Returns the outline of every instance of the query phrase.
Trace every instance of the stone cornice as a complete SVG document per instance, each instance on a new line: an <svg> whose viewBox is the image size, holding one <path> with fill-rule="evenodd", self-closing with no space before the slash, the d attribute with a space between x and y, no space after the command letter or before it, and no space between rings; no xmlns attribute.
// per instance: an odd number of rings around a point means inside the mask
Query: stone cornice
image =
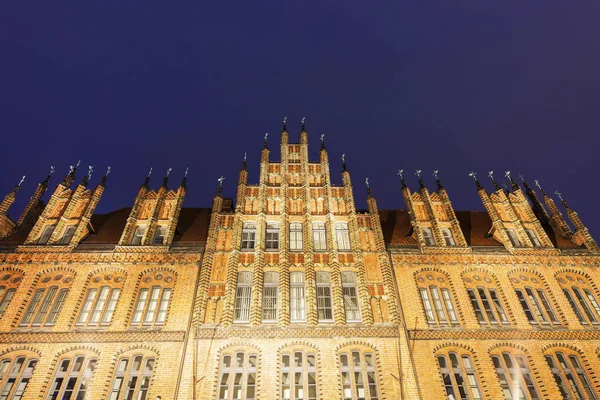
<svg viewBox="0 0 600 400"><path fill-rule="evenodd" d="M0 344L35 343L99 343L122 342L133 342L137 343L146 342L183 342L185 335L185 331L125 331L117 332L96 331L92 332L30 332L8 333L0 333Z"/></svg>

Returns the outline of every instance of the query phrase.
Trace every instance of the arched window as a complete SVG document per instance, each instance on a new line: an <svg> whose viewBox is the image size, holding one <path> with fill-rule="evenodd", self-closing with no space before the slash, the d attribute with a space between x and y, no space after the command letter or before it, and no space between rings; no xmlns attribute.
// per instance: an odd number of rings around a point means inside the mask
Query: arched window
<svg viewBox="0 0 600 400"><path fill-rule="evenodd" d="M346 316L346 322L360 322L361 318L357 291L356 278L356 273L349 271L341 271L342 293L344 301L344 305Z"/></svg>
<svg viewBox="0 0 600 400"><path fill-rule="evenodd" d="M91 278L89 286L76 323L77 326L97 326L99 325L104 326L109 325L114 314L120 293L125 280L125 274L119 273L105 272L107 273L97 275Z"/></svg>
<svg viewBox="0 0 600 400"><path fill-rule="evenodd" d="M596 325L600 324L600 305L598 302L596 294L589 281L582 276L571 273L561 273L556 277L559 283L567 300L581 323L585 325L590 324Z"/></svg>
<svg viewBox="0 0 600 400"><path fill-rule="evenodd" d="M510 279L514 286L517 296L525 314L531 324L540 324L544 325L553 324L560 324L555 312L552 307L547 293L539 277L529 273L522 273L518 274L513 274Z"/></svg>
<svg viewBox="0 0 600 400"><path fill-rule="evenodd" d="M450 285L448 277L440 273L432 271L426 271L418 273L416 278L427 322L430 324L437 324L441 325L452 324L458 324L458 318L452 300Z"/></svg>
<svg viewBox="0 0 600 400"><path fill-rule="evenodd" d="M122 357L118 359L110 392L109 400L129 399L144 400L147 398L147 393L149 389L149 385L154 369L156 358L152 356L146 356L138 354L133 356Z"/></svg>
<svg viewBox="0 0 600 400"><path fill-rule="evenodd" d="M353 350L349 352L342 352L340 356L341 376L343 393L342 400L379 400L379 393L375 365L374 353L370 352L362 352L358 350Z"/></svg>
<svg viewBox="0 0 600 400"><path fill-rule="evenodd" d="M325 225L323 222L314 222L312 227L313 231L313 251L323 251L327 250L327 245Z"/></svg>
<svg viewBox="0 0 600 400"><path fill-rule="evenodd" d="M242 229L242 233L241 250L254 250L255 248L256 228L256 224L252 222L245 222Z"/></svg>
<svg viewBox="0 0 600 400"><path fill-rule="evenodd" d="M470 300L479 323L482 325L487 325L510 324L502 302L500 298L500 294L496 287L496 280L491 276L482 272L472 272L465 275L463 278Z"/></svg>
<svg viewBox="0 0 600 400"><path fill-rule="evenodd" d="M21 321L20 326L25 327L53 326L56 321L64 303L73 280L73 274L56 271L58 272L48 273L40 278L32 297Z"/></svg>
<svg viewBox="0 0 600 400"><path fill-rule="evenodd" d="M0 393L0 399L5 400L21 400L38 362L38 359L34 358L29 358L25 356L17 356L12 358L5 358L0 361L0 382L1 386Z"/></svg>
<svg viewBox="0 0 600 400"><path fill-rule="evenodd" d="M494 367L498 376L499 382L505 398L509 400L516 399L530 399L535 400L540 399L539 393L531 374L529 366L524 355L508 350L492 355L492 359Z"/></svg>
<svg viewBox="0 0 600 400"><path fill-rule="evenodd" d="M271 222L272 223L267 223L266 230L266 243L265 241L266 250L279 250L279 235L280 233L279 228L279 224Z"/></svg>
<svg viewBox="0 0 600 400"><path fill-rule="evenodd" d="M294 222L296 223L290 223L290 242L289 246L291 251L299 251L303 249L303 227L301 223Z"/></svg>
<svg viewBox="0 0 600 400"><path fill-rule="evenodd" d="M17 289L19 285L22 280L22 274L9 270L0 272L0 319L3 315L15 294Z"/></svg>
<svg viewBox="0 0 600 400"><path fill-rule="evenodd" d="M238 274L235 303L234 308L234 321L244 322L248 322L250 318L251 292L252 288L252 272L246 271L240 271Z"/></svg>
<svg viewBox="0 0 600 400"><path fill-rule="evenodd" d="M547 352L544 357L550 369L563 399L582 399L586 398L593 399L597 399L597 397L579 357L575 352L567 349L558 349L551 352Z"/></svg>
<svg viewBox="0 0 600 400"><path fill-rule="evenodd" d="M336 238L338 250L343 251L347 251L351 250L351 246L348 225L346 222L338 222L335 224L336 234Z"/></svg>
<svg viewBox="0 0 600 400"><path fill-rule="evenodd" d="M281 400L317 400L317 386L316 357L316 353L306 353L301 350L281 353Z"/></svg>
<svg viewBox="0 0 600 400"><path fill-rule="evenodd" d="M134 233L131 240L130 245L141 245L143 237L145 232L146 226L144 225L139 225L135 227Z"/></svg>
<svg viewBox="0 0 600 400"><path fill-rule="evenodd" d="M480 386L477 379L472 359L469 354L459 354L455 352L450 352L446 354L439 354L437 358L443 380L446 393L448 399L452 398L458 400L463 400L471 399L475 400L482 399L482 394Z"/></svg>
<svg viewBox="0 0 600 400"><path fill-rule="evenodd" d="M304 272L290 272L290 320L296 322L305 321L305 293Z"/></svg>
<svg viewBox="0 0 600 400"><path fill-rule="evenodd" d="M332 298L331 293L331 282L330 273L328 272L318 271L320 272L316 272L316 284L317 294L316 292L317 302L318 320L327 322L329 321L333 321Z"/></svg>
<svg viewBox="0 0 600 400"><path fill-rule="evenodd" d="M257 354L251 352L237 351L237 352L223 354L219 374L219 391L218 400L224 400L236 399L255 400L256 394Z"/></svg>
<svg viewBox="0 0 600 400"><path fill-rule="evenodd" d="M97 358L93 356L77 355L73 357L66 357L60 359L46 400L68 399L81 400L85 399L86 394L89 389L92 377L97 365Z"/></svg>
<svg viewBox="0 0 600 400"><path fill-rule="evenodd" d="M131 326L161 326L165 324L168 308L172 295L175 279L174 275L169 272L159 271L145 274L141 279L134 311L131 320Z"/></svg>
<svg viewBox="0 0 600 400"><path fill-rule="evenodd" d="M263 305L262 316L263 322L277 322L278 297L278 286L279 274L276 272L269 272L264 272L263 289Z"/></svg>

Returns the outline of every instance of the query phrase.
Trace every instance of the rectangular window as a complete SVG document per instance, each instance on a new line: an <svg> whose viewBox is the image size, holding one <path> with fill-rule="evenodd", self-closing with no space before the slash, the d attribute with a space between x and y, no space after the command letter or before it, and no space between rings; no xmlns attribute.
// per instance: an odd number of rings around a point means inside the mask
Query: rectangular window
<svg viewBox="0 0 600 400"><path fill-rule="evenodd" d="M250 317L251 294L252 284L252 272L245 271L239 272L238 276L234 312L234 321L241 322L248 322Z"/></svg>
<svg viewBox="0 0 600 400"><path fill-rule="evenodd" d="M145 231L145 225L136 226L130 245L141 245L142 241Z"/></svg>
<svg viewBox="0 0 600 400"><path fill-rule="evenodd" d="M510 228L507 228L506 231L508 235L513 247L522 247L521 241L519 239L514 229Z"/></svg>
<svg viewBox="0 0 600 400"><path fill-rule="evenodd" d="M72 238L74 235L76 230L76 226L74 225L69 225L65 230L62 237L61 238L59 244L67 245L71 242Z"/></svg>
<svg viewBox="0 0 600 400"><path fill-rule="evenodd" d="M531 310L523 292L521 289L516 289L515 291L525 314L528 319L530 323L535 323L536 321Z"/></svg>
<svg viewBox="0 0 600 400"><path fill-rule="evenodd" d="M140 290L133 315L132 320L132 325L140 323L146 303L148 295L149 290L145 288Z"/></svg>
<svg viewBox="0 0 600 400"><path fill-rule="evenodd" d="M1 302L0 303L0 317L3 315L10 302L14 296L16 289L10 289L5 292Z"/></svg>
<svg viewBox="0 0 600 400"><path fill-rule="evenodd" d="M356 281L356 276L354 272L345 271L341 273L342 287L342 292L347 322L357 322L361 320L360 309L358 299Z"/></svg>
<svg viewBox="0 0 600 400"><path fill-rule="evenodd" d="M503 324L507 324L509 322L499 297L497 294L495 289L488 289L491 298L494 306Z"/></svg>
<svg viewBox="0 0 600 400"><path fill-rule="evenodd" d="M148 304L143 323L145 325L153 323L158 304L161 288L159 287L153 287L150 293Z"/></svg>
<svg viewBox="0 0 600 400"><path fill-rule="evenodd" d="M422 298L423 305L427 319L428 323L435 323L436 321L435 316L433 310L432 304L430 300L429 293L426 288L420 288L421 300Z"/></svg>
<svg viewBox="0 0 600 400"><path fill-rule="evenodd" d="M277 320L278 294L278 278L279 274L276 272L264 272L263 295L263 301L262 320L265 322L273 322Z"/></svg>
<svg viewBox="0 0 600 400"><path fill-rule="evenodd" d="M154 235L152 244L155 245L163 245L166 232L166 226L162 225L158 225L157 227Z"/></svg>
<svg viewBox="0 0 600 400"><path fill-rule="evenodd" d="M498 322L494 313L493 312L491 304L487 296L487 294L484 288L479 287L477 290L482 304L489 321L491 324L495 324Z"/></svg>
<svg viewBox="0 0 600 400"><path fill-rule="evenodd" d="M559 322L547 298L544 291L540 289L537 289L537 291L544 308L550 319L554 324L559 324Z"/></svg>
<svg viewBox="0 0 600 400"><path fill-rule="evenodd" d="M45 297L33 321L32 325L37 326L41 325L45 319L48 313L58 289L57 287L50 287L47 292Z"/></svg>
<svg viewBox="0 0 600 400"><path fill-rule="evenodd" d="M45 291L45 289L38 289L34 294L29 306L26 311L20 325L23 326L27 326L31 322L34 313L38 306Z"/></svg>
<svg viewBox="0 0 600 400"><path fill-rule="evenodd" d="M46 321L45 325L48 326L54 325L57 319L61 309L65 302L68 293L68 289L61 289L56 299L48 317Z"/></svg>
<svg viewBox="0 0 600 400"><path fill-rule="evenodd" d="M317 295L317 299L318 321L332 321L333 319L332 305L331 292L331 287L330 274L327 272L316 272Z"/></svg>
<svg viewBox="0 0 600 400"><path fill-rule="evenodd" d="M97 292L97 288L92 288L94 289L89 289L85 300L84 301L80 314L78 319L77 324L85 324L87 321L93 304L96 298Z"/></svg>
<svg viewBox="0 0 600 400"><path fill-rule="evenodd" d="M304 273L300 272L291 272L290 275L290 317L291 321L305 321L305 296L304 277Z"/></svg>
<svg viewBox="0 0 600 400"><path fill-rule="evenodd" d="M324 223L320 222L314 222L313 225L313 251L323 251L327 250L326 231Z"/></svg>
<svg viewBox="0 0 600 400"><path fill-rule="evenodd" d="M447 288L442 288L441 290L448 313L451 322L454 323L458 322L458 321L453 305L451 298L450 292Z"/></svg>
<svg viewBox="0 0 600 400"><path fill-rule="evenodd" d="M438 288L434 286L430 286L431 293L435 309L440 323L447 323L447 319L442 302L440 296Z"/></svg>
<svg viewBox="0 0 600 400"><path fill-rule="evenodd" d="M537 235L533 229L526 228L525 231L529 238L531 242L534 247L542 247L542 245Z"/></svg>
<svg viewBox="0 0 600 400"><path fill-rule="evenodd" d="M340 222L335 224L336 232L336 238L338 250L343 251L347 251L351 250L351 246L349 233L348 224L344 222Z"/></svg>
<svg viewBox="0 0 600 400"><path fill-rule="evenodd" d="M243 250L254 250L255 246L256 229L256 225L253 223L244 223L242 231L242 235L241 248Z"/></svg>
<svg viewBox="0 0 600 400"><path fill-rule="evenodd" d="M482 311L482 309L480 305L476 294L475 289L468 289L468 294L473 308L476 316L480 324L485 323L487 322Z"/></svg>
<svg viewBox="0 0 600 400"><path fill-rule="evenodd" d="M545 316L542 311L542 309L537 298L536 297L532 289L530 288L525 288L525 291L527 295L527 298L534 312L534 313L537 317L538 322L546 323L548 322Z"/></svg>
<svg viewBox="0 0 600 400"><path fill-rule="evenodd" d="M578 319L582 324L587 324L587 322L585 319L573 297L569 291L563 288L563 292Z"/></svg>
<svg viewBox="0 0 600 400"><path fill-rule="evenodd" d="M101 288L99 296L91 315L89 322L91 324L97 324L100 318L101 313L104 307L108 297L110 290L109 286L105 286Z"/></svg>
<svg viewBox="0 0 600 400"><path fill-rule="evenodd" d="M110 297L102 318L101 323L102 325L106 325L110 324L111 320L116 308L117 301L120 294L120 289L112 289Z"/></svg>
<svg viewBox="0 0 600 400"><path fill-rule="evenodd" d="M290 223L290 242L289 246L291 251L299 251L303 249L303 229L302 224L298 223Z"/></svg>
<svg viewBox="0 0 600 400"><path fill-rule="evenodd" d="M434 236L431 228L427 227L422 227L422 231L426 246L436 246L436 244Z"/></svg>
<svg viewBox="0 0 600 400"><path fill-rule="evenodd" d="M596 318L584 297L580 290L576 287L572 287L572 289L575 295L586 315L591 323L597 323L597 319Z"/></svg>
<svg viewBox="0 0 600 400"><path fill-rule="evenodd" d="M49 225L45 227L43 232L38 241L37 244L47 244L50 238L56 227L56 225Z"/></svg>
<svg viewBox="0 0 600 400"><path fill-rule="evenodd" d="M600 316L600 306L592 292L592 291L588 289L584 289L584 292L587 298L594 309L597 315ZM0 306L0 315L2 314L3 310Z"/></svg>
<svg viewBox="0 0 600 400"><path fill-rule="evenodd" d="M156 319L155 324L164 324L166 317L168 307L172 291L169 287L162 290L162 295L160 300Z"/></svg>
<svg viewBox="0 0 600 400"><path fill-rule="evenodd" d="M447 246L456 246L456 242L453 236L452 232L450 228L442 228L442 231L446 245Z"/></svg>
<svg viewBox="0 0 600 400"><path fill-rule="evenodd" d="M275 223L268 223L266 231L266 250L279 250L279 225Z"/></svg>

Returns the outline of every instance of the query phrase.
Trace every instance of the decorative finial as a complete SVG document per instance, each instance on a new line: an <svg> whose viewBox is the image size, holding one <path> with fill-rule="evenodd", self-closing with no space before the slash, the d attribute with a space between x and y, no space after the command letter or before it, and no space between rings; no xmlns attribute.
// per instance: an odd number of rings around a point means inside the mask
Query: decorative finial
<svg viewBox="0 0 600 400"><path fill-rule="evenodd" d="M418 183L419 181L420 188L424 188L425 186L423 181L420 175L422 171L423 170L417 170L416 169L415 174L418 178Z"/></svg>
<svg viewBox="0 0 600 400"><path fill-rule="evenodd" d="M500 190L501 188L495 179L493 175L494 173L493 169L492 171L488 171L488 176L492 181L494 185L496 190Z"/></svg>
<svg viewBox="0 0 600 400"><path fill-rule="evenodd" d="M21 185L24 181L26 177L25 174L21 179L17 185L17 187L20 187Z"/></svg>
<svg viewBox="0 0 600 400"><path fill-rule="evenodd" d="M226 178L223 176L220 177L216 180L219 182L219 186L223 186L222 185L223 182Z"/></svg>
<svg viewBox="0 0 600 400"><path fill-rule="evenodd" d="M283 119L283 125L285 126L286 125L287 117L286 115Z"/></svg>
<svg viewBox="0 0 600 400"><path fill-rule="evenodd" d="M435 176L436 181L439 180L438 175L439 170L434 170L433 173L434 178Z"/></svg>
<svg viewBox="0 0 600 400"><path fill-rule="evenodd" d="M269 133L267 133L269 132L265 133L264 138L264 147L266 150L268 143L267 141L268 137Z"/></svg>
<svg viewBox="0 0 600 400"><path fill-rule="evenodd" d="M417 170L416 169L415 174L418 178L419 179L421 179L420 174L422 171L423 170Z"/></svg>
<svg viewBox="0 0 600 400"><path fill-rule="evenodd" d="M301 121L302 126L302 130L306 129L305 128L305 119L307 118L303 117Z"/></svg>
<svg viewBox="0 0 600 400"><path fill-rule="evenodd" d="M554 194L558 196L562 203L564 201L562 197L562 194L560 192L556 191L553 193L556 193Z"/></svg>
<svg viewBox="0 0 600 400"><path fill-rule="evenodd" d="M506 191L507 192L511 191L510 190L507 182L505 180L504 182L503 180L502 185Z"/></svg>
<svg viewBox="0 0 600 400"><path fill-rule="evenodd" d="M324 141L325 133L322 133L320 137L321 142L323 143Z"/></svg>
<svg viewBox="0 0 600 400"><path fill-rule="evenodd" d="M505 177L509 179L511 182L512 180L511 175L511 171L505 171Z"/></svg>
<svg viewBox="0 0 600 400"><path fill-rule="evenodd" d="M525 183L525 176L523 174L519 174L518 176L520 180L524 183Z"/></svg>
<svg viewBox="0 0 600 400"><path fill-rule="evenodd" d="M187 181L187 178L189 167L186 167L186 169L183 177L182 180L180 187L187 189L186 185Z"/></svg>
<svg viewBox="0 0 600 400"><path fill-rule="evenodd" d="M151 174L153 169L151 166L150 169L147 175L147 178L150 178L151 176Z"/></svg>
<svg viewBox="0 0 600 400"><path fill-rule="evenodd" d="M169 177L169 175L172 170L172 168L168 168L166 172L166 177Z"/></svg>
<svg viewBox="0 0 600 400"><path fill-rule="evenodd" d="M396 175L400 176L400 177L403 181L404 177L403 179L403 174L404 170L403 169L399 169L401 170L398 170L398 174Z"/></svg>
<svg viewBox="0 0 600 400"><path fill-rule="evenodd" d="M91 166L88 166L88 175L87 173L88 179L92 179L91 178L93 171L93 166L89 165Z"/></svg>
<svg viewBox="0 0 600 400"><path fill-rule="evenodd" d="M473 178L478 189L478 190L482 188L482 187L478 179L477 178L477 173L473 171L472 171L467 175Z"/></svg>
<svg viewBox="0 0 600 400"><path fill-rule="evenodd" d="M369 178L367 177L366 176L365 183L368 189L369 188L370 188L369 182Z"/></svg>
<svg viewBox="0 0 600 400"><path fill-rule="evenodd" d="M52 174L55 172L55 168L54 166L50 166L50 171L48 175L47 175L45 179L42 183L42 184L46 184L48 183L50 179Z"/></svg>
<svg viewBox="0 0 600 400"><path fill-rule="evenodd" d="M184 172L184 177L187 178L189 167L186 167L185 174Z"/></svg>
<svg viewBox="0 0 600 400"><path fill-rule="evenodd" d="M246 162L247 158L247 152L244 153L243 161Z"/></svg>
<svg viewBox="0 0 600 400"><path fill-rule="evenodd" d="M343 171L346 171L346 164L345 157L345 153L343 153L341 157L342 163Z"/></svg>
<svg viewBox="0 0 600 400"><path fill-rule="evenodd" d="M101 183L103 186L106 182L107 178L111 171L111 167L109 166L108 165L107 170L101 181Z"/></svg>

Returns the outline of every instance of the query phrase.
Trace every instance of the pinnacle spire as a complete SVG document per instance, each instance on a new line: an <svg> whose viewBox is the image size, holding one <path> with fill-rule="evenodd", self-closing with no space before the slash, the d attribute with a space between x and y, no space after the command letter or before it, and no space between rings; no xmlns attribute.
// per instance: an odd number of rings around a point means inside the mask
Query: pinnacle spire
<svg viewBox="0 0 600 400"><path fill-rule="evenodd" d="M371 188L369 183L369 179L370 178L366 177L365 182L365 184L367 188L367 194L368 198L372 197L371 195L372 191L371 193Z"/></svg>
<svg viewBox="0 0 600 400"><path fill-rule="evenodd" d="M103 185L104 186L111 171L111 167L109 166L108 166L106 171L101 181L101 185Z"/></svg>
<svg viewBox="0 0 600 400"><path fill-rule="evenodd" d="M495 171L491 170L489 171L488 172L488 176L492 181L494 185L496 191L503 189L501 187L495 179L493 175Z"/></svg>
<svg viewBox="0 0 600 400"><path fill-rule="evenodd" d="M442 189L443 187L440 180L438 176L439 170L434 170L433 173L434 178L435 176L437 187L437 189Z"/></svg>
<svg viewBox="0 0 600 400"><path fill-rule="evenodd" d="M282 132L288 131L287 130L286 124L287 118L287 117L286 115L283 119L283 123Z"/></svg>
<svg viewBox="0 0 600 400"><path fill-rule="evenodd" d="M480 183L477 177L477 172L472 171L467 175L473 178L475 182L478 191L479 190L483 188Z"/></svg>
<svg viewBox="0 0 600 400"><path fill-rule="evenodd" d="M88 172L84 177L82 183L85 186L87 186L88 183L91 178L93 171L93 166L89 165L91 166L88 166Z"/></svg>
<svg viewBox="0 0 600 400"><path fill-rule="evenodd" d="M189 168L190 167L186 167L186 169L180 185L180 187L187 188L186 184L187 182L187 176Z"/></svg>
<svg viewBox="0 0 600 400"><path fill-rule="evenodd" d="M217 179L218 183L219 182L218 186L218 190L217 195L220 196L221 196L223 187L223 181L226 179L224 178L226 177L222 176Z"/></svg>
<svg viewBox="0 0 600 400"><path fill-rule="evenodd" d="M345 157L345 153L343 153L341 157L342 163L342 165L343 171L347 171Z"/></svg>
<svg viewBox="0 0 600 400"><path fill-rule="evenodd" d="M79 160L75 166L71 165L70 170L68 174L61 183L65 186L70 186L70 185L73 181L74 180L76 171L80 164L81 160Z"/></svg>
<svg viewBox="0 0 600 400"><path fill-rule="evenodd" d="M245 151L243 159L242 168L244 170L246 170L247 166L247 154Z"/></svg>
<svg viewBox="0 0 600 400"><path fill-rule="evenodd" d="M143 187L148 188L149 183L150 181L153 168L151 166L150 169L146 177L145 178L144 182L142 186Z"/></svg>
<svg viewBox="0 0 600 400"><path fill-rule="evenodd" d="M265 133L264 138L264 149L267 149L268 147L268 143L267 141L269 133L267 133L269 132Z"/></svg>
<svg viewBox="0 0 600 400"><path fill-rule="evenodd" d="M170 172L172 171L172 168L168 168L166 172L166 175L163 180L163 187L167 188L168 181Z"/></svg>
<svg viewBox="0 0 600 400"><path fill-rule="evenodd" d="M301 132L305 132L306 131L305 128L305 121L306 117L302 117L301 124Z"/></svg>
<svg viewBox="0 0 600 400"><path fill-rule="evenodd" d="M423 181L421 177L421 174L422 170L416 170L415 173L416 177L417 176L420 188L421 189L425 188L424 182Z"/></svg>
<svg viewBox="0 0 600 400"><path fill-rule="evenodd" d="M51 165L49 174L47 175L45 179L42 183L43 184L47 185L50 179L52 174L55 172L55 167Z"/></svg>
<svg viewBox="0 0 600 400"><path fill-rule="evenodd" d="M505 177L508 178L509 181L512 187L513 191L520 189L519 185L515 182L511 176L511 171L505 171Z"/></svg>
<svg viewBox="0 0 600 400"><path fill-rule="evenodd" d="M321 143L321 149L323 150L325 149L325 145L324 141L325 133L322 133L320 137Z"/></svg>
<svg viewBox="0 0 600 400"><path fill-rule="evenodd" d="M405 188L406 186L406 184L403 175L404 170L403 169L399 169L397 175L400 176L401 182L401 188Z"/></svg>

